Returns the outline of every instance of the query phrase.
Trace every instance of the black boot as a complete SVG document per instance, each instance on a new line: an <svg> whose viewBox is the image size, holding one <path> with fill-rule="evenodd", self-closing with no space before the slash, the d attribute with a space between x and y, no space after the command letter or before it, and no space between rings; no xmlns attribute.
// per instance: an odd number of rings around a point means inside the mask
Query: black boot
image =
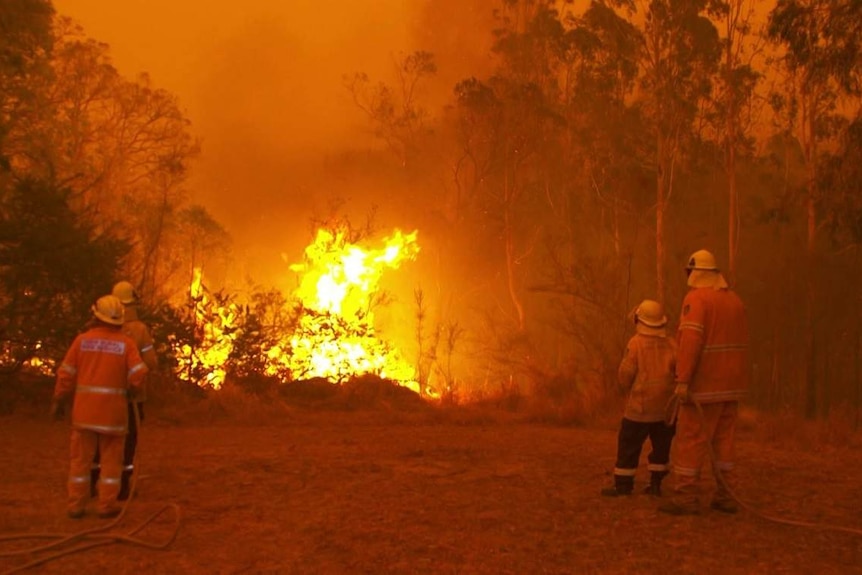
<svg viewBox="0 0 862 575"><path fill-rule="evenodd" d="M94 465L90 471L90 497L97 497L97 485L100 475L100 468L98 465Z"/></svg>
<svg viewBox="0 0 862 575"><path fill-rule="evenodd" d="M132 473L131 471L123 470L121 478L121 485L120 490L118 496L118 501L124 501L128 500L130 495Z"/></svg>
<svg viewBox="0 0 862 575"><path fill-rule="evenodd" d="M634 477L630 476L614 475L614 487L603 488L601 491L601 495L611 497L631 495L633 491L634 481Z"/></svg>
<svg viewBox="0 0 862 575"><path fill-rule="evenodd" d="M651 471L650 484L644 489L644 493L655 496L661 496L661 485L662 481L668 473L667 471Z"/></svg>

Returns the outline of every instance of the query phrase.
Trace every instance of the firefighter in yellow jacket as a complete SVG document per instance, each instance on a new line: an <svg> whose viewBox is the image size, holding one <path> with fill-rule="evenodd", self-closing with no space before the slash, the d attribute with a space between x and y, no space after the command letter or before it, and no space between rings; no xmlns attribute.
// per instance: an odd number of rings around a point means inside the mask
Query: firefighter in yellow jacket
<svg viewBox="0 0 862 575"><path fill-rule="evenodd" d="M146 324L139 319L137 310L139 301L138 296L132 284L127 281L120 281L113 286L112 295L118 298L124 307L124 319L122 332L133 340L150 374L156 373L158 366L157 357L155 353L153 339ZM144 419L144 403L146 399L145 393L139 393L134 398L130 398L128 409L129 428L125 441L120 491L118 497L121 502L129 498L138 437L138 421L135 416L136 407L140 420ZM92 494L96 495L95 489L100 475L100 453L97 451L91 470L91 484Z"/></svg>
<svg viewBox="0 0 862 575"><path fill-rule="evenodd" d="M141 393L147 369L133 341L121 332L124 312L121 302L115 296L102 296L92 307L94 320L89 329L76 337L66 354L58 370L51 411L55 418L63 416L65 402L74 395L72 411L71 462L68 483L68 516L75 519L82 517L90 494L90 467L97 448L101 453L103 471L99 486L98 515L104 518L116 517L120 511L117 502L120 485L124 441L128 428L127 396Z"/></svg>
<svg viewBox="0 0 862 575"><path fill-rule="evenodd" d="M678 334L679 351L677 361L675 394L680 400L674 456L675 491L672 500L659 507L660 511L676 515L698 514L700 510L700 473L707 461L710 445L721 479L716 475L717 487L710 504L711 509L727 513L737 512L737 506L722 480L732 489L734 478L734 437L739 401L746 395L749 383L748 360L748 326L744 305L736 293L731 290L717 266L714 256L705 249L693 253L686 266L689 290L683 301Z"/></svg>
<svg viewBox="0 0 862 575"><path fill-rule="evenodd" d="M669 458L674 429L665 423L665 408L674 391L674 370L676 351L675 342L666 335L667 319L660 303L652 300L643 300L635 310L634 315L636 334L629 340L624 357L619 367L618 376L620 385L630 390L618 436L617 458L614 473L614 486L603 489L601 493L606 496L629 495L633 490L635 477L643 445L649 436L652 450L648 456L648 469L650 473L650 483L644 492L657 496L661 494L661 484L668 471Z"/></svg>

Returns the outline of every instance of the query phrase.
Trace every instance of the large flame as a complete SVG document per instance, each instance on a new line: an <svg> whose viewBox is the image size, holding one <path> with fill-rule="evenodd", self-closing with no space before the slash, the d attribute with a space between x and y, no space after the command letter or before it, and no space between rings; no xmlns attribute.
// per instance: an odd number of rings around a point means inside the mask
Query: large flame
<svg viewBox="0 0 862 575"><path fill-rule="evenodd" d="M305 249L304 261L289 267L300 276L293 295L298 305L298 321L294 333L282 334L278 343L266 351L266 375L288 376L291 381L320 377L339 384L355 375L376 374L419 392L415 368L375 332L373 308L380 301L379 283L384 271L396 269L406 260L414 260L419 251L415 231L406 235L397 229L378 249L364 249L348 241L346 232L321 229L312 244ZM227 364L239 329L239 307L233 304L218 303L203 286L201 271L196 268L190 291L198 342L196 349L184 344L175 350L178 359L177 374L188 381L197 372L206 373L199 385L219 388L224 382Z"/></svg>
<svg viewBox="0 0 862 575"><path fill-rule="evenodd" d="M191 380L201 373L202 381L196 381L197 385L219 388L223 384L226 374L225 365L233 347L233 342L237 333L235 328L238 318L238 306L231 304L219 304L204 287L202 270L195 267L189 293L193 312L193 326L199 342L195 347L184 343L177 352L177 374L185 380Z"/></svg>
<svg viewBox="0 0 862 575"><path fill-rule="evenodd" d="M378 338L375 332L373 307L378 294L380 278L387 269L397 269L403 261L414 259L419 251L415 233L405 234L398 230L385 240L382 248L365 250L349 242L344 231L332 232L321 228L313 243L306 248L304 262L292 265L291 269L299 274L301 279L294 295L304 307L297 330L290 338L288 366L295 378L321 377L338 383L354 375L372 373L393 380L419 391L414 367L403 359L390 345Z"/></svg>

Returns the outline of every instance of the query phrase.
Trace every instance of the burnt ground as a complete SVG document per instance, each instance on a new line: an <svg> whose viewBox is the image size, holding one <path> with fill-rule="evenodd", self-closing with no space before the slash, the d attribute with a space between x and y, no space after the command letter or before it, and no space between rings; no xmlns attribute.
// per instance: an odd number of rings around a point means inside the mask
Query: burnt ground
<svg viewBox="0 0 862 575"><path fill-rule="evenodd" d="M239 574L244 573L348 574L741 573L862 573L862 536L772 523L746 510L733 517L704 509L702 516L677 518L656 513L657 499L644 495L608 500L597 493L609 483L616 443L614 422L582 427L530 423L501 413L394 413L390 411L319 412L291 410L254 418L178 422L176 417L149 416L141 438L139 492L117 532L128 532L168 502L180 505L182 517L179 535L168 550L156 551L125 544L114 544L58 559L27 573ZM772 515L862 529L862 451L855 435L851 445L838 447L822 441L799 441L748 422L739 431L740 489L747 499ZM69 425L34 413L0 416L0 537L28 533L69 533L106 524L91 514L77 522L64 517ZM163 516L139 535L155 543L170 533L171 519ZM0 557L0 572L24 564L31 556ZM642 485L647 473L643 466L637 479Z"/></svg>

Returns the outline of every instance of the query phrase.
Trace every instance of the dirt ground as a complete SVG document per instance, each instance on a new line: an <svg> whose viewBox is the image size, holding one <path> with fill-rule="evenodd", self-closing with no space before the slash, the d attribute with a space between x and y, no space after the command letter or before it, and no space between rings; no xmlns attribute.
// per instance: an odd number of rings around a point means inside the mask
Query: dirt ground
<svg viewBox="0 0 862 575"><path fill-rule="evenodd" d="M175 423L154 417L145 422L140 443L140 488L117 532L128 532L168 502L182 509L178 536L168 550L156 551L125 544L114 544L61 558L27 572L107 574L389 574L750 573L862 573L862 535L776 524L746 510L733 517L704 509L702 516L677 518L656 513L657 499L643 494L615 499L599 497L600 488L609 484L614 455L616 427L610 423L589 428L543 425L500 416L406 416L389 413L296 411L285 417L254 422ZM862 529L862 448L801 445L764 440L751 424L739 430L739 487L745 498L772 515ZM106 524L90 513L81 521L68 520L64 514L69 424L31 415L0 416L0 538L27 533L72 533ZM171 533L172 519L165 515L138 535L156 543ZM0 557L0 573L23 564L35 556ZM4 543L0 550L9 551L46 542L32 540ZM637 481L642 485L647 473L643 461Z"/></svg>

